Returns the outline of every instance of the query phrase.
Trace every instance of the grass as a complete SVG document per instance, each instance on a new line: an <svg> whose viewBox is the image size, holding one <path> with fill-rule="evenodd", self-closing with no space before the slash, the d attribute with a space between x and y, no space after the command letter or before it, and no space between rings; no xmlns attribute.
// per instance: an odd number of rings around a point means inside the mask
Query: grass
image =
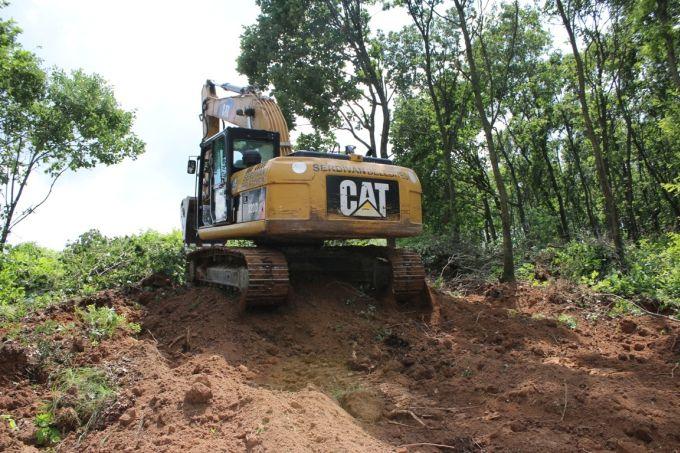
<svg viewBox="0 0 680 453"><path fill-rule="evenodd" d="M376 329L375 340L381 342L387 338L391 335L392 335L392 330L387 327L383 326Z"/></svg>
<svg viewBox="0 0 680 453"><path fill-rule="evenodd" d="M557 321L572 330L576 328L578 324L576 319L573 317L569 315L563 313L558 316Z"/></svg>
<svg viewBox="0 0 680 453"><path fill-rule="evenodd" d="M363 386L358 384L355 384L344 387L337 386L329 390L330 395L337 401L341 401L344 396L350 393L363 390Z"/></svg>
<svg viewBox="0 0 680 453"><path fill-rule="evenodd" d="M55 396L52 401L49 412L54 413L60 407L73 407L81 421L87 421L86 426L91 427L95 425L99 417L114 401L116 396L116 387L103 370L83 366L82 368L67 368L60 372L55 379L54 392Z"/></svg>

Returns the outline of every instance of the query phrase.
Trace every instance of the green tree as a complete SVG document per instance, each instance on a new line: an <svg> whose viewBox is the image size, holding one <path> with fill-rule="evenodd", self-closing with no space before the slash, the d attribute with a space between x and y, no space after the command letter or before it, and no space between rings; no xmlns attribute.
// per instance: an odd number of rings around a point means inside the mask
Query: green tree
<svg viewBox="0 0 680 453"><path fill-rule="evenodd" d="M57 69L49 71L43 68L38 56L22 48L18 40L21 30L11 21L0 20L0 194L3 198L0 213L0 249L4 246L12 229L47 201L57 181L66 171L116 163L127 157L134 158L144 151L144 143L131 132L135 114L121 109L117 103L111 87L98 75L88 75L80 69L69 74ZM30 178L41 170L49 180L49 189L38 201L27 206L22 204Z"/></svg>
<svg viewBox="0 0 680 453"><path fill-rule="evenodd" d="M388 75L383 65L381 40L371 35L366 5L371 1L353 0L258 0L261 11L255 24L247 28L241 37L241 53L237 61L237 70L247 76L250 83L263 88L272 87L272 93L280 104L290 127L294 126L294 117L298 115L308 119L315 130L325 134L334 129L345 129L369 149L386 158L389 137L390 115Z"/></svg>

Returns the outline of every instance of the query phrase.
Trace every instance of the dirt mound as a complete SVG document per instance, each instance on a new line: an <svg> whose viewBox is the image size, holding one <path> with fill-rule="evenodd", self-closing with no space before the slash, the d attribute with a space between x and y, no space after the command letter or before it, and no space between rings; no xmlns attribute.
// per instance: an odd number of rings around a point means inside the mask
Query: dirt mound
<svg viewBox="0 0 680 453"><path fill-rule="evenodd" d="M36 364L35 354L27 347L10 340L5 342L0 345L0 382L5 383L15 380L27 377L35 370Z"/></svg>
<svg viewBox="0 0 680 453"><path fill-rule="evenodd" d="M121 334L96 346L87 343L82 351L73 350L72 363L106 368L115 377L119 395L98 426L81 437L82 431L66 434L61 451L215 451L479 451L672 450L680 447L678 385L678 325L662 318L608 318L603 307L585 310L576 296L533 287L499 285L482 287L462 298L440 293L434 313L404 307L387 307L335 281L297 282L290 304L278 310L238 314L236 296L214 288L175 289L160 285L123 296L107 296L105 303L144 326L139 337ZM16 374L0 386L0 413L10 413L20 427L13 431L0 421L0 448L24 448L31 421L49 388L30 386ZM65 336L61 341L68 345L74 340Z"/></svg>

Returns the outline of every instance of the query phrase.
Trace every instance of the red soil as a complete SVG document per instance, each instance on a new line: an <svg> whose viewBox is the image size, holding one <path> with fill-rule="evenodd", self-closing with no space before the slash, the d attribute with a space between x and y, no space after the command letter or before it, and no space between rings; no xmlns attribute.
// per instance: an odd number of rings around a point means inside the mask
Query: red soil
<svg viewBox="0 0 680 453"><path fill-rule="evenodd" d="M101 426L81 437L72 431L60 445L59 451L547 451L672 451L680 448L680 338L680 324L659 317L608 318L603 305L569 289L494 285L460 297L437 293L434 312L383 305L344 283L325 280L297 283L290 304L278 310L238 315L234 296L213 288L176 289L166 288L129 294L105 293L96 303L112 305L145 328L137 339L122 332L96 346L83 344L80 332L49 339L70 352L72 366L96 365L114 376L120 391L116 402L105 414ZM0 419L0 450L32 450L33 418L50 393L46 371L34 360L32 347L5 340L0 349L0 414L10 414L17 423L17 431ZM68 305L24 322L25 330L49 318L79 323ZM574 330L554 319L565 313L578 323Z"/></svg>

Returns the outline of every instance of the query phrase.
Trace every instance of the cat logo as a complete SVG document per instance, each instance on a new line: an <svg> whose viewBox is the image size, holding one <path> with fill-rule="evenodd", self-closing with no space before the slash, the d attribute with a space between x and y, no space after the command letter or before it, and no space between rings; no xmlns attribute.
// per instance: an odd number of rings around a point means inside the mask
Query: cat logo
<svg viewBox="0 0 680 453"><path fill-rule="evenodd" d="M336 176L332 175L327 178L328 198L328 211L344 216L371 219L386 219L398 213L398 182L391 180L369 179Z"/></svg>
<svg viewBox="0 0 680 453"><path fill-rule="evenodd" d="M343 215L348 216L382 218L386 218L386 194L389 189L388 183L374 183L367 181L362 181L359 189L353 180L343 180L340 184L340 209Z"/></svg>

